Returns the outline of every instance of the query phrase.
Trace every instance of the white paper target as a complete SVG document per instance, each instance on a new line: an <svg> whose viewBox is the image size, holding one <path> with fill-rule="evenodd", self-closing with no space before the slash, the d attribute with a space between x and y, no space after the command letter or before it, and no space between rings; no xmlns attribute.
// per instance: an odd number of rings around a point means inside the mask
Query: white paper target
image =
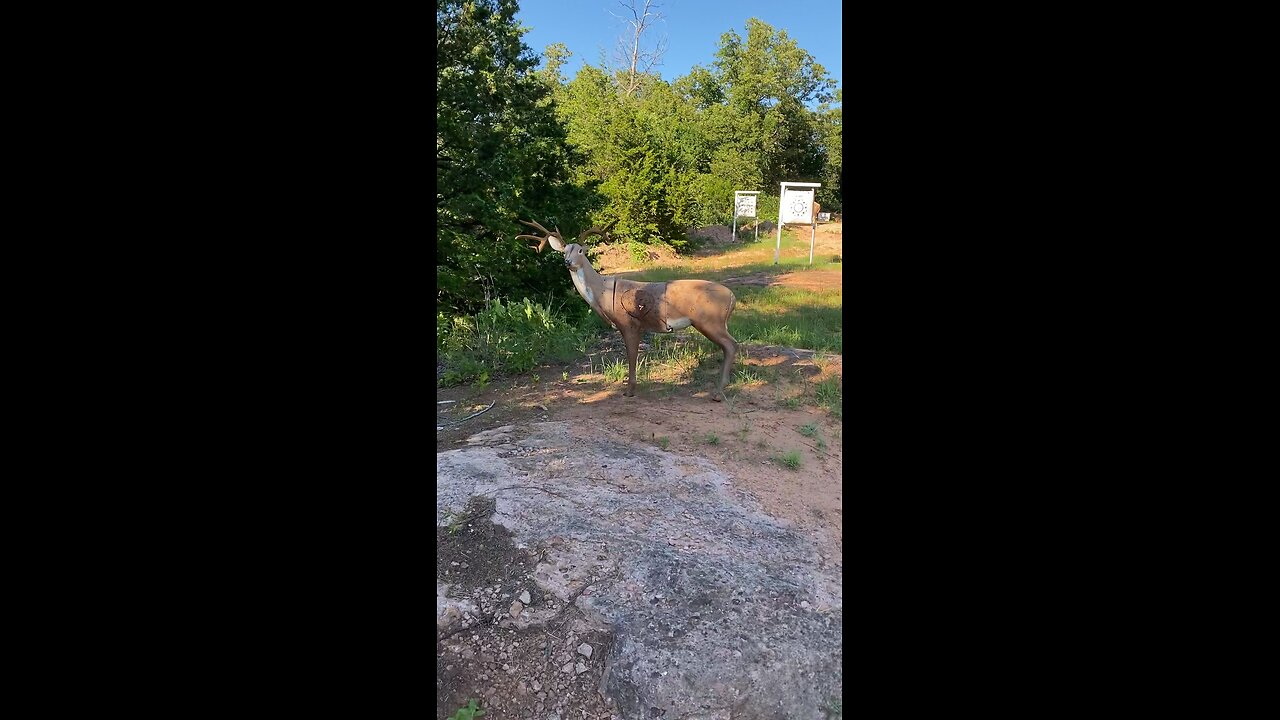
<svg viewBox="0 0 1280 720"><path fill-rule="evenodd" d="M756 197L752 195L750 196L738 196L736 199L736 206L735 211L737 216L756 217Z"/></svg>
<svg viewBox="0 0 1280 720"><path fill-rule="evenodd" d="M810 189L806 190L789 190L785 191L781 205L782 223L801 223L808 224L812 222L812 216L814 191Z"/></svg>

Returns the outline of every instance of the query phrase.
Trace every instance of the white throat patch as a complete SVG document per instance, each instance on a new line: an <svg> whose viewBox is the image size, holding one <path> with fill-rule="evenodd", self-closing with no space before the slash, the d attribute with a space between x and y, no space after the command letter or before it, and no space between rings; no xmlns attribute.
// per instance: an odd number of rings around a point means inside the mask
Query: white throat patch
<svg viewBox="0 0 1280 720"><path fill-rule="evenodd" d="M595 299L591 289L585 284L585 270L580 267L571 271L571 277L578 292L594 309L595 306Z"/></svg>

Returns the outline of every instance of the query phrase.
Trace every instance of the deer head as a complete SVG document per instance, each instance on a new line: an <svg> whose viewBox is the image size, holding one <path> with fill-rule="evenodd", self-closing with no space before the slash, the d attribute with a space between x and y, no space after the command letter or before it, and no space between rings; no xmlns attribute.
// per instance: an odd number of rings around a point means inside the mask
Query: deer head
<svg viewBox="0 0 1280 720"><path fill-rule="evenodd" d="M607 242L610 238L609 231L619 221L615 220L603 228L593 227L581 233L578 237L576 242L565 246L563 237L558 229L551 232L536 222L518 221L543 233L546 237L525 234L517 235L515 239L522 239L533 240L539 243L535 250L540 253L549 243L553 249L565 254L565 267L574 267L580 263L586 262L585 251L583 244L587 238L596 235L603 236Z"/></svg>

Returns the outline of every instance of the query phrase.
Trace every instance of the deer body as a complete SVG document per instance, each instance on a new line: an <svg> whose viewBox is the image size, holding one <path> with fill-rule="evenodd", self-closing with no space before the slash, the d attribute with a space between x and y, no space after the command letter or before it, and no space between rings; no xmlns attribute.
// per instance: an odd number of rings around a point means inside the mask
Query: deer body
<svg viewBox="0 0 1280 720"><path fill-rule="evenodd" d="M720 380L710 398L720 402L736 357L737 343L728 331L728 322L737 301L731 290L720 284L703 280L677 280L666 282L641 282L601 275L590 264L580 244L563 245L557 232L547 231L535 223L526 223L547 233L547 238L526 235L518 236L540 241L543 246L549 241L553 248L565 254L565 262L576 290L596 313L622 334L628 355L628 384L623 396L632 397L635 393L635 369L640 342L645 332L669 333L692 326L723 350L724 358ZM591 234L606 235L607 231L594 229L582 233L581 241Z"/></svg>

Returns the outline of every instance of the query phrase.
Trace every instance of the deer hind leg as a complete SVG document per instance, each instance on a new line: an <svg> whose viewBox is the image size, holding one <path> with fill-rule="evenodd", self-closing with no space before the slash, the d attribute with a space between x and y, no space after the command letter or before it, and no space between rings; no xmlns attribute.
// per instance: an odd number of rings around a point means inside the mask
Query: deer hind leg
<svg viewBox="0 0 1280 720"><path fill-rule="evenodd" d="M622 332L628 358L628 384L626 389L623 394L626 397L634 397L635 393L635 373L640 340L643 335L643 331L639 329L629 330Z"/></svg>
<svg viewBox="0 0 1280 720"><path fill-rule="evenodd" d="M724 398L723 391L731 374L736 358L738 343L729 333L726 323L718 327L705 327L694 326L697 330L720 348L724 354L721 375L716 389L711 395L712 401L721 402Z"/></svg>

